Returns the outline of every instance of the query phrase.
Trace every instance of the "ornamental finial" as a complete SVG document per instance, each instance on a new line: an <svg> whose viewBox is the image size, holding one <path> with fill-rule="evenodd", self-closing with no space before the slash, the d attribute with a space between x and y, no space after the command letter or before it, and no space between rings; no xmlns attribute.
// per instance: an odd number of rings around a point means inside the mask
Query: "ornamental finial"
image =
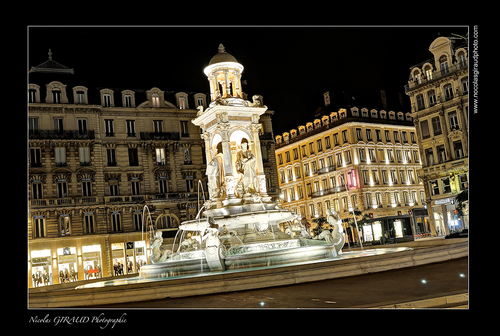
<svg viewBox="0 0 500 336"><path fill-rule="evenodd" d="M219 49L219 53L225 53L225 49L222 43L219 45L218 51Z"/></svg>

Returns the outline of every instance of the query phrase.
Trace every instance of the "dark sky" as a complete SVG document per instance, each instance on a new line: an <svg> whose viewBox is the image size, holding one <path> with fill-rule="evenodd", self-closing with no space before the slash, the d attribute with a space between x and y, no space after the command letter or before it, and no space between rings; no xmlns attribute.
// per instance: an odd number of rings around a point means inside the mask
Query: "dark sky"
<svg viewBox="0 0 500 336"><path fill-rule="evenodd" d="M209 85L203 69L217 52L219 43L223 43L227 52L231 54L245 67L242 78L249 83L242 88L250 97L255 94L261 94L268 108L275 111L273 126L275 135L288 130L313 119L316 109L323 105L323 92L331 90L333 102L341 102L344 90L348 91L358 105L383 109L379 89L385 89L388 102L388 110L401 110L398 92L403 95L404 111L410 111L409 99L404 93L404 86L408 81L410 67L432 57L428 49L433 40L440 35L448 36L452 33L464 35L468 32L468 27L432 27L199 27L28 27L28 69L48 60L48 48L52 50L53 60L75 70L75 78L93 82L95 86L146 90L156 86L165 91L201 92L208 93Z"/></svg>

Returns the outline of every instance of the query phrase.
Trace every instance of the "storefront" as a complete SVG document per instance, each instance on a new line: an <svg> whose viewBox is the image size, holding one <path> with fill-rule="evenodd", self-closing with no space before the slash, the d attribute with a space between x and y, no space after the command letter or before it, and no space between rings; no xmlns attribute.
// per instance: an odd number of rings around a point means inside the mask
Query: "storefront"
<svg viewBox="0 0 500 336"><path fill-rule="evenodd" d="M411 215L400 215L398 216L393 216L381 217L367 220L363 223L362 228L363 240L365 243L380 244L397 243L395 242L409 241L413 240L413 236L411 224Z"/></svg>
<svg viewBox="0 0 500 336"><path fill-rule="evenodd" d="M464 221L464 219L458 215L455 206L454 202L454 198L448 197L450 198L445 198L439 199L432 201L432 208L433 216L436 228L436 232L437 236L447 235L451 233L460 231L464 229L468 229L468 221Z"/></svg>
<svg viewBox="0 0 500 336"><path fill-rule="evenodd" d="M115 243L111 245L112 252L113 270L113 276L117 276L138 273L141 266L147 264L146 243L145 241L130 241L122 243Z"/></svg>
<svg viewBox="0 0 500 336"><path fill-rule="evenodd" d="M31 283L32 287L37 287L49 285L53 285L53 279L51 259L51 249L44 249L42 250L37 250L31 251L30 256L30 263L29 261L31 272Z"/></svg>
<svg viewBox="0 0 500 336"><path fill-rule="evenodd" d="M418 239L430 237L432 236L429 217L428 212L426 208L412 208L413 223L414 239Z"/></svg>
<svg viewBox="0 0 500 336"><path fill-rule="evenodd" d="M148 263L149 252L147 242L141 232L107 235L92 235L77 237L68 236L51 239L43 239L30 241L28 245L28 267L29 287L37 287L49 285L104 278L118 275L137 274L142 266ZM111 251L106 251L106 246L110 247Z"/></svg>

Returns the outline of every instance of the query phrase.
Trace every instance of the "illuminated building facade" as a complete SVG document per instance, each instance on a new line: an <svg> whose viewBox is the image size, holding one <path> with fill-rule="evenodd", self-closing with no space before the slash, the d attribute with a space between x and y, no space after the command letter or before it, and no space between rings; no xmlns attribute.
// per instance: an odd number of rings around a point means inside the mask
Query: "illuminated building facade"
<svg viewBox="0 0 500 336"><path fill-rule="evenodd" d="M179 224L183 221L195 218L198 210L198 185L200 181L207 198L205 141L200 136L200 128L191 123L200 109L208 107L207 96L203 93L191 93L164 91L155 87L148 90L102 87L95 87L96 83L85 83L75 75L73 70L53 61L49 51L49 60L30 69L28 91L29 146L28 225L28 265L29 287L138 273L141 266L148 262L149 248L142 226L144 205L148 206L153 220L167 242L175 236ZM265 147L264 170L269 175L268 190L276 196L278 188L277 175L274 160L274 142L272 136L271 111L267 111L260 119L262 124L261 145ZM145 219L148 224L149 215L146 210Z"/></svg>
<svg viewBox="0 0 500 336"><path fill-rule="evenodd" d="M282 202L283 207L294 211L308 222L317 217L324 216L326 208L334 208L344 220L350 215L349 209L355 209L367 214L375 220L379 218L405 218L403 230L405 236L413 236L410 221L411 208L422 207L425 201L423 187L416 174L421 167L415 131L410 113L397 112L363 108L349 106L332 111L305 125L276 136L276 153ZM378 240L383 231L376 227L365 232L365 240ZM393 226L386 229L392 230Z"/></svg>
<svg viewBox="0 0 500 336"><path fill-rule="evenodd" d="M469 175L468 168L468 55L467 45L461 38L440 36L431 43L429 49L433 57L411 68L409 83L405 87L406 94L410 97L412 108L412 116L416 129L422 163L422 169L418 170L418 175L423 181L433 236L445 235L453 231L468 228L468 211L463 218L456 215L455 210L454 197L468 186Z"/></svg>

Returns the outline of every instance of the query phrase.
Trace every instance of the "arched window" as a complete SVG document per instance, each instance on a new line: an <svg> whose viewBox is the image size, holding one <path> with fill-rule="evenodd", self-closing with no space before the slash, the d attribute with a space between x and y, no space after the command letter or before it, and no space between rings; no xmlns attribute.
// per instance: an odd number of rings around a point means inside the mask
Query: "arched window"
<svg viewBox="0 0 500 336"><path fill-rule="evenodd" d="M439 58L439 59L441 74L444 75L448 73L449 71L448 59L447 56L443 55Z"/></svg>

